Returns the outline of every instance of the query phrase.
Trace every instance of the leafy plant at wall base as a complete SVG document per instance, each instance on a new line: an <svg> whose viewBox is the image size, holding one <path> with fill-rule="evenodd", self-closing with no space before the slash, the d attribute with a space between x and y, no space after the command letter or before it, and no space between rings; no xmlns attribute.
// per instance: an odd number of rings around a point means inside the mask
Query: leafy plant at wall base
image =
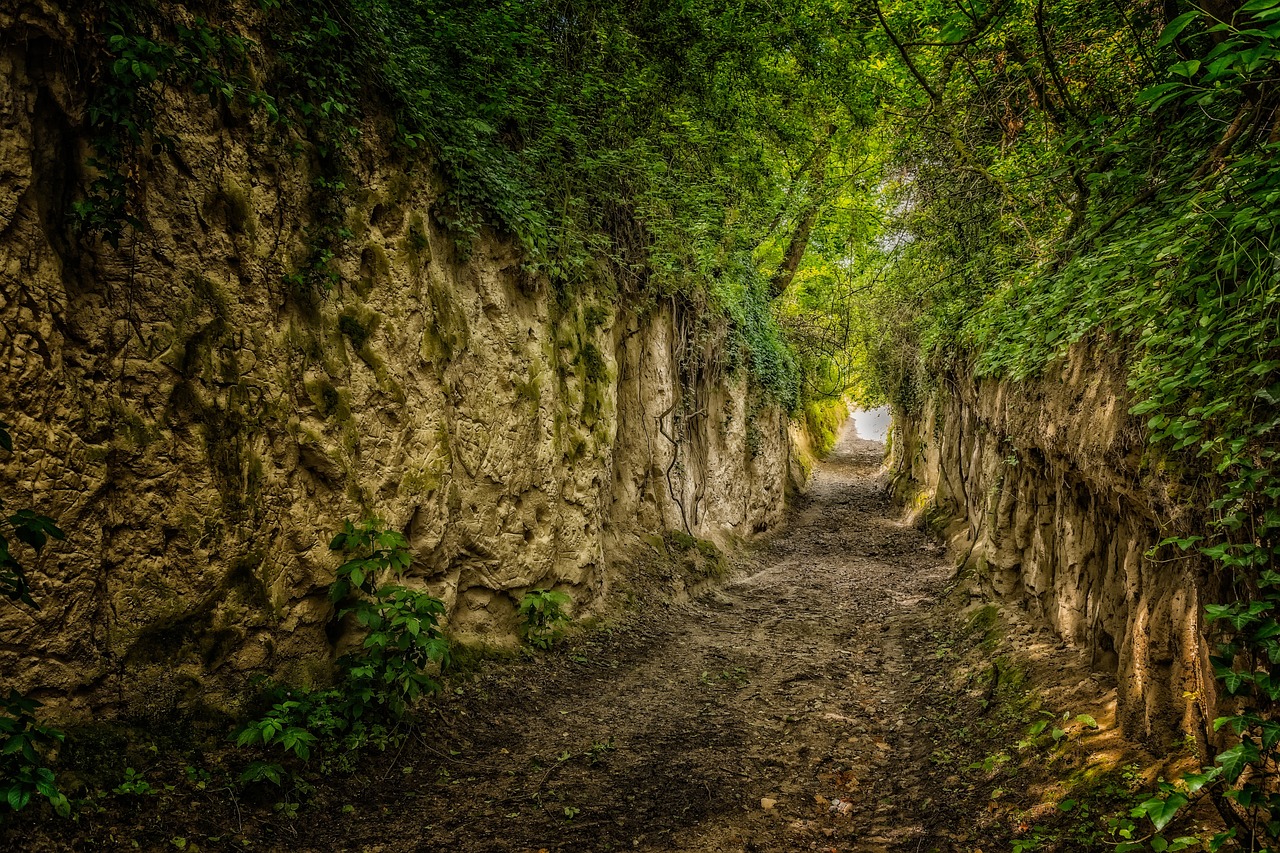
<svg viewBox="0 0 1280 853"><path fill-rule="evenodd" d="M1280 695L1280 575L1269 568L1258 577L1256 595L1248 600L1206 607L1206 619L1221 626L1221 638L1211 659L1216 676L1237 705L1236 712L1214 720L1214 731L1230 730L1240 741L1217 754L1214 765L1184 776L1176 784L1162 783L1159 794L1140 805L1133 816L1147 816L1160 831L1186 806L1207 795L1211 798L1230 829L1216 836L1210 849L1217 850L1232 839L1252 839L1249 849L1271 849L1280 837L1280 793L1276 789L1277 762L1280 758L1280 723L1273 712Z"/></svg>
<svg viewBox="0 0 1280 853"><path fill-rule="evenodd" d="M329 545L348 557L337 571L329 592L339 618L351 618L365 633L359 647L338 659L339 676L334 687L320 691L278 686L270 692L271 706L266 713L242 726L233 737L240 747L272 747L294 760L307 762L317 750L330 754L372 745L381 748L399 741L375 717L397 719L420 697L440 690L434 673L448 661L448 642L439 625L444 603L426 593L389 582L409 568L412 560L404 535L385 528L378 519L347 523ZM292 776L279 762L260 760L252 762L240 775L241 782L267 782L282 786Z"/></svg>
<svg viewBox="0 0 1280 853"><path fill-rule="evenodd" d="M545 650L550 649L561 635L569 619L563 608L571 602L569 595L553 590L534 590L525 594L518 604L517 613L520 620L519 633L522 639L537 648Z"/></svg>
<svg viewBox="0 0 1280 853"><path fill-rule="evenodd" d="M47 765L44 753L65 739L62 731L41 725L34 714L41 705L39 701L12 690L6 697L0 698L0 796L11 811L21 811L37 795L46 798L61 817L70 815L70 805L65 795L58 790L54 773ZM15 541L26 544L38 554L51 538L61 540L65 536L52 520L29 509L21 509L7 518L9 533ZM10 537L0 533L0 595L14 602L36 607L24 567L10 549ZM0 449L12 453L13 445L8 423L0 422Z"/></svg>
<svg viewBox="0 0 1280 853"><path fill-rule="evenodd" d="M63 732L38 724L34 713L42 704L13 690L5 697L0 697L0 796L11 811L19 811L26 807L33 796L41 796L47 799L58 815L65 817L70 814L70 804L65 795L58 790L54 773L45 764L44 752L54 745L63 741Z"/></svg>
<svg viewBox="0 0 1280 853"><path fill-rule="evenodd" d="M340 663L347 674L347 686L353 702L370 702L385 706L396 716L422 695L439 691L439 684L427 671L447 664L449 645L438 624L445 610L442 602L427 593L384 582L399 575L410 565L411 557L406 540L399 532L381 529L377 519L357 525L347 522L343 531L332 540L330 547L352 556L338 570L330 595L340 605L339 616L351 615L367 632L359 652L345 656ZM353 704L356 718L364 711L361 706Z"/></svg>

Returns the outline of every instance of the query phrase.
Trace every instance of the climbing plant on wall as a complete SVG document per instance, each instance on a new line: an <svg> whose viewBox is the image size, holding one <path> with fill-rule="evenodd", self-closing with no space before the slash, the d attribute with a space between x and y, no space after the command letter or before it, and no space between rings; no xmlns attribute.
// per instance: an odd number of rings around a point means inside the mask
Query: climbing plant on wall
<svg viewBox="0 0 1280 853"><path fill-rule="evenodd" d="M90 180L73 213L82 232L115 242L142 224L132 200L143 175L133 166L143 146L168 144L156 120L158 99L167 87L193 89L218 103L258 112L275 128L281 150L302 145L314 154L319 170L311 200L318 213L305 236L309 251L285 277L296 303L310 311L331 287L351 235L343 219L352 152L374 119L394 118L394 141L404 152L424 154L445 181L432 213L463 247L485 227L507 234L524 246L527 272L544 275L561 291L612 280L640 307L677 295L693 307L711 309L734 325L757 378L783 402L797 399L800 376L779 366L795 362L774 326L777 293L752 284L762 276L775 288L791 281L812 235L828 234L838 200L851 198L849 180L873 106L861 67L866 19L829 0L732 3L692 0L675 3L487 2L434 3L369 0L263 2L253 16L171 21L152 5L111 2L95 5L102 50L91 116Z"/></svg>
<svg viewBox="0 0 1280 853"><path fill-rule="evenodd" d="M885 224L868 246L866 357L881 391L904 402L920 397L910 386L957 367L1016 380L1031 377L1082 340L1125 349L1134 414L1143 418L1153 448L1146 458L1174 477L1193 471L1179 487L1198 531L1176 535L1162 545L1205 558L1213 566L1211 583L1232 597L1204 614L1218 644L1214 665L1227 703L1210 741L1232 734L1213 767L1153 798L1149 815L1159 831L1196 797L1212 796L1235 839L1254 849L1276 836L1279 811L1271 778L1277 729L1276 572L1280 546L1280 482L1273 471L1280 446L1280 296L1276 249L1280 188L1277 71L1280 54L1280 3L1276 2L1081 4L997 1L965 10L925 4L881 4L883 48L895 61L886 73L887 104L912 116L883 164Z"/></svg>

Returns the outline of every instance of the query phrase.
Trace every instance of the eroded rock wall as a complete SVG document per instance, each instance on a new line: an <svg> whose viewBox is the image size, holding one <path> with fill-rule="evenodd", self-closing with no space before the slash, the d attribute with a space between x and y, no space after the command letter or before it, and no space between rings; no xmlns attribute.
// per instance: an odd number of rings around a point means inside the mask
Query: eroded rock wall
<svg viewBox="0 0 1280 853"><path fill-rule="evenodd" d="M1153 560L1145 554L1155 543L1190 524L1162 465L1149 457L1141 423L1130 416L1124 365L1101 344L1078 346L1039 380L1016 383L949 375L917 414L896 413L894 461L903 495L947 537L988 594L1019 604L1048 622L1065 641L1086 650L1095 667L1115 673L1119 686L1119 717L1129 734L1165 743L1183 733L1202 734L1216 695L1199 621L1204 595L1203 567L1197 559Z"/></svg>
<svg viewBox="0 0 1280 853"><path fill-rule="evenodd" d="M607 275L567 300L525 269L511 242L485 234L462 250L431 213L443 190L427 161L404 159L380 143L390 129L368 120L344 198L343 225L352 235L332 263L339 283L310 301L290 278L307 258L316 217L310 193L318 169L305 144L289 157L258 118L170 89L160 97L156 131L173 143L142 150L132 214L142 223L116 246L74 233L69 215L76 191L87 183L84 87L75 59L82 27L51 3L0 7L0 417L12 425L16 449L0 466L0 495L6 507L30 506L56 519L68 536L30 564L40 610L0 607L0 687L31 691L75 716L110 711L159 713L187 702L230 708L250 672L296 680L323 679L338 641L326 593L337 563L327 543L344 519L376 515L407 534L416 557L408 576L444 599L453 635L493 643L513 642L516 602L535 585L570 591L580 615L606 601L616 565L645 532L676 528L725 544L761 531L780 520L788 465L787 417L739 376L718 373L712 353L690 352L682 334L691 321L679 303L632 309Z"/></svg>

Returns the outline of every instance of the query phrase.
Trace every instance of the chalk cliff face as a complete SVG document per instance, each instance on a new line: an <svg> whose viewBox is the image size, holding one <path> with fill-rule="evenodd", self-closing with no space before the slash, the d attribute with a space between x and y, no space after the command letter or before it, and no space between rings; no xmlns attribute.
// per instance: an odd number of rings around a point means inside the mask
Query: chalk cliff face
<svg viewBox="0 0 1280 853"><path fill-rule="evenodd" d="M0 685L56 700L66 714L163 709L193 701L228 707L250 670L292 679L322 678L338 638L326 594L337 563L327 544L344 519L376 515L407 534L416 557L408 576L446 601L450 632L460 638L513 643L516 601L532 587L569 591L578 615L602 606L623 561L644 533L678 528L723 544L762 531L781 519L789 458L786 414L737 376L718 368L726 330L679 303L645 304L617 288L606 272L567 298L524 269L520 251L496 235L481 235L462 250L432 214L443 189L426 161L407 161L379 143L385 128L368 121L339 216L349 235L329 266L337 275L332 290L301 299L294 275L308 255L317 218L311 189L318 170L307 152L291 157L267 140L259 119L171 90L157 104L157 131L173 141L142 152L132 213L142 223L115 246L75 234L68 221L76 189L86 183L85 105L75 63L80 24L47 3L0 13L0 330L0 418L11 424L16 446L0 467L0 497L9 508L30 506L56 519L68 535L30 563L39 611L0 607Z"/></svg>
<svg viewBox="0 0 1280 853"><path fill-rule="evenodd" d="M1186 528L1189 522L1177 499L1179 484L1149 457L1141 423L1130 415L1124 367L1101 346L1080 346L1037 381L1014 383L952 375L917 414L898 413L895 455L900 489L948 538L988 593L1019 604L1048 621L1065 640L1086 650L1096 667L1116 673L1122 722L1128 734L1166 742L1182 732L1203 733L1203 720L1212 718L1217 695L1198 618L1205 599L1204 568L1196 559L1152 560L1145 553L1163 538Z"/></svg>

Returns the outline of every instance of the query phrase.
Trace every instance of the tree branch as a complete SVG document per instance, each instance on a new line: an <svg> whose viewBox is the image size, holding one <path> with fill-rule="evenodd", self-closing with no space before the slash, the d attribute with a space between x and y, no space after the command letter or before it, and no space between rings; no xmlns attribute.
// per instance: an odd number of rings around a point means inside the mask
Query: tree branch
<svg viewBox="0 0 1280 853"><path fill-rule="evenodd" d="M800 219L788 245L782 264L769 280L769 299L774 300L781 296L792 282L807 249L813 226L816 220L821 204L820 199L811 199ZM836 125L832 124L827 127L827 135L816 152L810 172L812 185L819 194L826 178L826 166L836 129Z"/></svg>
<svg viewBox="0 0 1280 853"><path fill-rule="evenodd" d="M938 103L940 99L921 72L917 69L905 47L890 27L884 15L878 0L873 0L873 4L880 23L902 59L908 70L921 86L932 102Z"/></svg>

